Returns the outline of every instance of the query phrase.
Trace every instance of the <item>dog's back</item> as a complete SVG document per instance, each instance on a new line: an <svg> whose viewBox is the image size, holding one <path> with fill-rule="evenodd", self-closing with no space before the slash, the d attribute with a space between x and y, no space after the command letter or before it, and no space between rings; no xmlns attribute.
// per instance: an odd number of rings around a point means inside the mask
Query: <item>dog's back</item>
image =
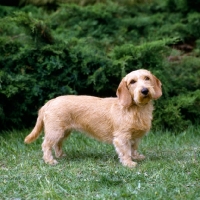
<svg viewBox="0 0 200 200"><path fill-rule="evenodd" d="M48 129L54 130L58 128L62 129L65 131L70 131L75 130L87 133L93 137L102 141L112 142L114 128L115 124L115 120L113 118L113 111L112 107L119 106L116 98L101 98L89 96L80 96L68 95L66 96L61 96L56 98L50 102L44 105L44 118L43 118L45 129L48 127Z"/></svg>

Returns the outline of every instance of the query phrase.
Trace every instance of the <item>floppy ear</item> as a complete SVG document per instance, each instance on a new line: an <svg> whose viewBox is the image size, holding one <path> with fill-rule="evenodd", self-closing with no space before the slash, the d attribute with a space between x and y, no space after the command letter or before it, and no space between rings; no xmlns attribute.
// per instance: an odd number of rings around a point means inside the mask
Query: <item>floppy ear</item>
<svg viewBox="0 0 200 200"><path fill-rule="evenodd" d="M155 94L153 95L153 99L155 99L155 100L161 97L162 95L162 87L161 89L162 84L160 80L153 75L154 79L154 86Z"/></svg>
<svg viewBox="0 0 200 200"><path fill-rule="evenodd" d="M131 106L133 102L132 97L127 87L126 81L123 79L125 78L123 78L118 87L117 92L118 93L116 93L121 105L125 107L129 107Z"/></svg>

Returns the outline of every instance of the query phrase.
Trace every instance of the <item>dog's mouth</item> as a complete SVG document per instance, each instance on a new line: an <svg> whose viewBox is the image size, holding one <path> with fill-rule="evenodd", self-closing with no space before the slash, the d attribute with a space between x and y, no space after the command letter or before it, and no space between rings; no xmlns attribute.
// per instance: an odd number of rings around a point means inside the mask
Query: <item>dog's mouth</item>
<svg viewBox="0 0 200 200"><path fill-rule="evenodd" d="M140 101L134 100L134 103L138 106L144 106L148 104L150 101L152 99L147 96L146 96L141 100Z"/></svg>
<svg viewBox="0 0 200 200"><path fill-rule="evenodd" d="M133 100L134 101L136 105L141 106L148 104L148 103L152 98L151 92L150 89L146 88L142 88L138 94L138 96L137 94Z"/></svg>

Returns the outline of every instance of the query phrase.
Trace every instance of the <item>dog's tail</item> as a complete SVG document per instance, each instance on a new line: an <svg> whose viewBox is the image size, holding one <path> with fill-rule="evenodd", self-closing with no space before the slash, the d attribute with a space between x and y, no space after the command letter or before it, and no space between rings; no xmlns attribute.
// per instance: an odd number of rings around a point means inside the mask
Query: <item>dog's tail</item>
<svg viewBox="0 0 200 200"><path fill-rule="evenodd" d="M28 144L36 140L39 136L42 130L44 125L43 120L44 111L44 107L43 107L39 110L38 115L38 116L36 124L34 128L31 133L27 136L26 137L24 141L24 142Z"/></svg>

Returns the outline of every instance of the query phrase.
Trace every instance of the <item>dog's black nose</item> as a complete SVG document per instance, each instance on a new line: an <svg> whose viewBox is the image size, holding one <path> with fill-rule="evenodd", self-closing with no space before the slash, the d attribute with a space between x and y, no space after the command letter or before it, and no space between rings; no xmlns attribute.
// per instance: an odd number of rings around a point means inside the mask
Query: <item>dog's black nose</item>
<svg viewBox="0 0 200 200"><path fill-rule="evenodd" d="M141 91L141 92L143 95L147 95L149 91L147 88L143 88Z"/></svg>

